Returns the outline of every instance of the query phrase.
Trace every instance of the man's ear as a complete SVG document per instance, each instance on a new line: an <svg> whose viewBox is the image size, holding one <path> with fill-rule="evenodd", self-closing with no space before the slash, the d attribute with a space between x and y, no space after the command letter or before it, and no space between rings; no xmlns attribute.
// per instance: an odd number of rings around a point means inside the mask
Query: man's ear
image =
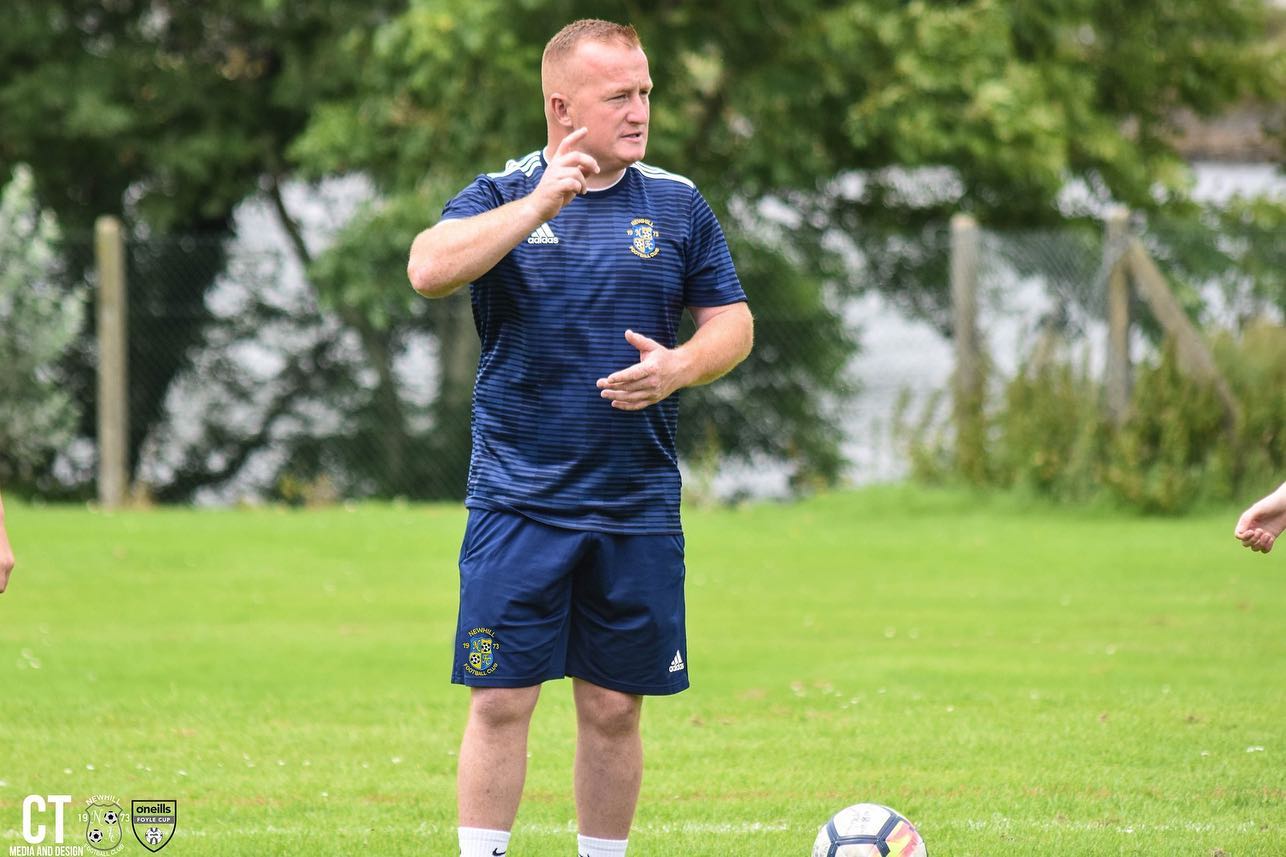
<svg viewBox="0 0 1286 857"><path fill-rule="evenodd" d="M555 92L550 95L549 99L550 111L555 120L561 125L569 129L573 127L573 123L568 110L568 99L559 92Z"/></svg>

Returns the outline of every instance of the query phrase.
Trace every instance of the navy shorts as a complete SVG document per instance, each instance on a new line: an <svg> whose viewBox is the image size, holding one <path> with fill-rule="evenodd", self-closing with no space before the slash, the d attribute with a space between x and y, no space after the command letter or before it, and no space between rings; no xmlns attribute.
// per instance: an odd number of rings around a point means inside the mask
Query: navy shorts
<svg viewBox="0 0 1286 857"><path fill-rule="evenodd" d="M566 676L584 679L598 686L633 694L660 695L676 693L688 688L684 598L684 540L682 535L630 535L575 530L547 525L513 512L471 508L460 554L460 601L452 682L477 687L527 687Z"/></svg>

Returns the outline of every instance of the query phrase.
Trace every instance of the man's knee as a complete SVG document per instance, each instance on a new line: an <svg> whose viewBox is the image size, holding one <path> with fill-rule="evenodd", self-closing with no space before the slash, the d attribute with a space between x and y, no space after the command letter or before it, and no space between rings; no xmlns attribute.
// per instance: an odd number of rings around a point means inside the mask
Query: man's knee
<svg viewBox="0 0 1286 857"><path fill-rule="evenodd" d="M471 693L470 718L480 725L493 729L520 726L524 726L530 719L539 694L539 686L529 688L474 688Z"/></svg>
<svg viewBox="0 0 1286 857"><path fill-rule="evenodd" d="M582 724L607 737L625 737L638 732L643 697L586 684L578 686L576 697L578 716Z"/></svg>

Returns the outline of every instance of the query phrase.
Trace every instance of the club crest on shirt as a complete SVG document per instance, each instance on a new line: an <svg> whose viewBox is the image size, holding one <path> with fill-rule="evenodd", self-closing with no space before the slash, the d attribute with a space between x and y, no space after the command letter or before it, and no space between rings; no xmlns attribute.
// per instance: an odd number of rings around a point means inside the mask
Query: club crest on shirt
<svg viewBox="0 0 1286 857"><path fill-rule="evenodd" d="M630 249L632 253L642 258L651 258L657 255L660 249L656 241L660 234L650 219L642 218L633 218L627 231L627 235L633 240Z"/></svg>
<svg viewBox="0 0 1286 857"><path fill-rule="evenodd" d="M484 676L489 675L497 669L498 665L495 654L499 647L494 638L494 633L490 628L480 627L469 630L468 635L468 640L462 644L468 651L466 662L464 667L466 672L475 676Z"/></svg>

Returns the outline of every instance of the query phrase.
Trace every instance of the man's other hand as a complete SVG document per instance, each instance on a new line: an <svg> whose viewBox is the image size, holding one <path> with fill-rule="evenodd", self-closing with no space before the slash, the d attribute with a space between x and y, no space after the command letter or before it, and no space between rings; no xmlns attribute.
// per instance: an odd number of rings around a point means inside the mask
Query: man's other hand
<svg viewBox="0 0 1286 857"><path fill-rule="evenodd" d="M613 408L630 411L640 410L665 399L683 385L683 357L674 349L669 349L641 334L627 329L625 339L639 351L639 362L604 378L598 379L597 384L601 397L610 401Z"/></svg>

